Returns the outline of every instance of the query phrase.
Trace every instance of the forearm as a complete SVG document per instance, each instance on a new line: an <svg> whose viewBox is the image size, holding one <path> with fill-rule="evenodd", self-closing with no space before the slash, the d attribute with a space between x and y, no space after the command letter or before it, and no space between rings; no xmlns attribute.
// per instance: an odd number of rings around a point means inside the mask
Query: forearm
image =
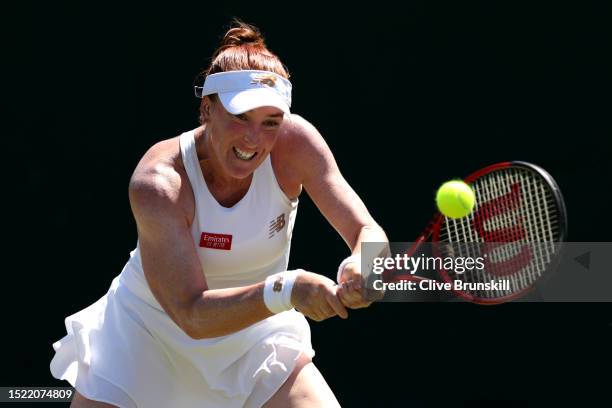
<svg viewBox="0 0 612 408"><path fill-rule="evenodd" d="M376 243L388 243L388 239L384 231L381 227L376 224L368 225L362 227L359 232L352 248L352 255L361 254L361 244L369 242ZM385 249L387 246L385 244Z"/></svg>
<svg viewBox="0 0 612 408"><path fill-rule="evenodd" d="M367 259L363 259L362 250L362 244L370 244L365 256L370 257L387 257L390 253L389 241L383 229L374 223L361 227L352 249L352 254L348 257L340 264L337 275L337 281L340 282L346 265L354 262L360 265L366 265L371 262ZM350 273L343 278L348 280L347 276L351 277Z"/></svg>
<svg viewBox="0 0 612 408"><path fill-rule="evenodd" d="M241 330L274 314L266 307L263 298L264 281L250 286L231 288L206 290L196 299L192 303L184 315L182 327L190 337L197 339L211 338L226 335Z"/></svg>

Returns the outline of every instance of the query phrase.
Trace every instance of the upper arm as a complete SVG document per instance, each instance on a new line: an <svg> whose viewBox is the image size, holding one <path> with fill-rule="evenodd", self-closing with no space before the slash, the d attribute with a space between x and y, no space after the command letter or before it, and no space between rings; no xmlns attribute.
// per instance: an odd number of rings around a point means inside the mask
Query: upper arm
<svg viewBox="0 0 612 408"><path fill-rule="evenodd" d="M187 331L186 321L190 306L207 288L205 279L190 230L189 219L182 204L183 199L181 189L182 181L181 176L170 165L157 165L151 169L136 171L130 182L129 190L130 202L137 225L141 258L145 277L154 296L166 312L178 326Z"/></svg>
<svg viewBox="0 0 612 408"><path fill-rule="evenodd" d="M326 142L316 128L304 119L294 114L290 127L292 150L297 155L292 162L296 163L304 187L323 215L343 238L349 247L353 248L362 227L376 224L362 201L341 174L334 157Z"/></svg>

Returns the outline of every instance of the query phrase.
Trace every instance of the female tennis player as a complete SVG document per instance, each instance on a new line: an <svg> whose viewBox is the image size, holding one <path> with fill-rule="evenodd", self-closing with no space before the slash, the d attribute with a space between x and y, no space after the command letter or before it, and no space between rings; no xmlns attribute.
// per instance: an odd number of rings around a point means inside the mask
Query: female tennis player
<svg viewBox="0 0 612 408"><path fill-rule="evenodd" d="M129 185L129 196L138 231L138 243L121 273L113 281L107 294L90 306L66 319L67 336L53 345L56 353L50 365L54 377L68 380L77 390L72 407L332 407L340 405L313 362L309 326L304 316L318 322L336 315L347 319L347 308L362 308L370 304L361 294L358 255L362 241L386 241L386 236L338 170L333 155L317 130L301 117L290 113L291 85L282 62L268 50L257 28L238 22L226 34L205 73L204 86L195 88L201 98L199 127L153 145L137 165ZM302 187L351 248L352 255L342 262L337 274L340 286L325 276L301 270L287 271L292 230Z"/></svg>

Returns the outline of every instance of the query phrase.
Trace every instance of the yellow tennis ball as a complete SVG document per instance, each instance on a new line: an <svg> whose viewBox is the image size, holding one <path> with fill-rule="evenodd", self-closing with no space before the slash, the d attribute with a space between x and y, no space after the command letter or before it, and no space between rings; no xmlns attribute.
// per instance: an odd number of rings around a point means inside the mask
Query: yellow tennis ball
<svg viewBox="0 0 612 408"><path fill-rule="evenodd" d="M467 216L472 210L475 204L475 196L474 192L470 186L464 182L459 180L445 182L438 190L436 196L436 203L440 212L447 217L452 218L459 218Z"/></svg>

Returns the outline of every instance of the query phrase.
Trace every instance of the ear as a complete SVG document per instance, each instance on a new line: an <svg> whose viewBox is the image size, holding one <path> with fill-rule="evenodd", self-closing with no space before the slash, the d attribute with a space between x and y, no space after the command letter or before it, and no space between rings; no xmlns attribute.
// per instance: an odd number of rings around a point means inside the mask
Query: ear
<svg viewBox="0 0 612 408"><path fill-rule="evenodd" d="M200 108L200 121L202 124L207 122L210 120L212 108L212 101L208 96L204 96L201 101Z"/></svg>

